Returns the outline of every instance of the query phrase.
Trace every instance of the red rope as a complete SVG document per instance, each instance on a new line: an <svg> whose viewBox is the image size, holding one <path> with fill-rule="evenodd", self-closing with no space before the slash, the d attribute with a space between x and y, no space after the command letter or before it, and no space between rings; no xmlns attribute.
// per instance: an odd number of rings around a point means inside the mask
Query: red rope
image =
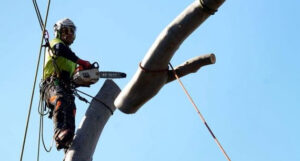
<svg viewBox="0 0 300 161"><path fill-rule="evenodd" d="M153 70L144 68L141 64L141 63L140 61L139 66L144 72L153 73L167 72L168 71L168 67L167 69Z"/></svg>
<svg viewBox="0 0 300 161"><path fill-rule="evenodd" d="M214 139L217 144L227 159L228 161L232 161L231 160L220 143L208 125L203 116L199 110L197 106L194 102L192 98L184 86L182 82L176 73L176 72L170 62L169 64L170 66L174 74L174 75L183 89L185 93L194 107L201 119L209 131L211 135Z"/></svg>

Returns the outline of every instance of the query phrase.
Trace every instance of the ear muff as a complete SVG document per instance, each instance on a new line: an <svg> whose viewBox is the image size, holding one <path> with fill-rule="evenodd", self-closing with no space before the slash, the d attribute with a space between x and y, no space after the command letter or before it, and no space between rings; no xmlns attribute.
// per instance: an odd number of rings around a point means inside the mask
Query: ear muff
<svg viewBox="0 0 300 161"><path fill-rule="evenodd" d="M55 37L60 39L61 37L61 35L59 31L56 31L55 33Z"/></svg>

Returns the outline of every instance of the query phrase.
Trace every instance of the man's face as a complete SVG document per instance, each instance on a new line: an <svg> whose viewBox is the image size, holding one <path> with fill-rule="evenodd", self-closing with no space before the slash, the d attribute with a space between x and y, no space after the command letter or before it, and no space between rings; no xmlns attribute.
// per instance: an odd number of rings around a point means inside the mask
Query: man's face
<svg viewBox="0 0 300 161"><path fill-rule="evenodd" d="M70 27L68 28L62 28L61 31L61 40L68 45L71 45L75 39L75 37L76 37L74 28L70 28Z"/></svg>

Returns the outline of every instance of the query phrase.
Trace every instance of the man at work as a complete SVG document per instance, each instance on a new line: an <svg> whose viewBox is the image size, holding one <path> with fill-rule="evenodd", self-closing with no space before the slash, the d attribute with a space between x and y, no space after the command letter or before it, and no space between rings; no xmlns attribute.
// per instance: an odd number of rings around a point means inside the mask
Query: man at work
<svg viewBox="0 0 300 161"><path fill-rule="evenodd" d="M76 68L77 64L81 65L85 70L91 67L90 62L81 59L77 57L75 53L69 47L75 39L76 26L74 24L70 19L66 18L56 22L54 26L55 39L50 42L50 50L46 56L45 67L44 65L43 86L42 90L43 92L43 97L45 101L48 108L50 108L50 114L49 118L53 118L54 128L54 139L56 142L56 146L58 150L63 149L68 149L72 141L74 135L75 127L75 117L76 111L74 92L74 86L72 83L72 77Z"/></svg>

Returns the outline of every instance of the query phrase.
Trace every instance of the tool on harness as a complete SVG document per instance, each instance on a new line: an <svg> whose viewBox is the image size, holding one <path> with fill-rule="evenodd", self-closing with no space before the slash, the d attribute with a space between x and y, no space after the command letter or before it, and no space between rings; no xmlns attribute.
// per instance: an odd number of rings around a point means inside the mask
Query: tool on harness
<svg viewBox="0 0 300 161"><path fill-rule="evenodd" d="M94 62L91 66L91 68L89 69L83 69L82 65L77 67L73 76L73 81L76 85L83 86L88 86L92 84L94 84L101 78L107 78L111 79L120 78L125 78L127 73L108 71L99 71L99 64L96 62Z"/></svg>

